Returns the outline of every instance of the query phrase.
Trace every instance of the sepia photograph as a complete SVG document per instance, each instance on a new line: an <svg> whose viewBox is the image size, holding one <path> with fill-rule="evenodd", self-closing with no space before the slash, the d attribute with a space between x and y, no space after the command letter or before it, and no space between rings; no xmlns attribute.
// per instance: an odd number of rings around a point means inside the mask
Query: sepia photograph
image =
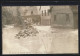
<svg viewBox="0 0 80 56"><path fill-rule="evenodd" d="M78 35L78 5L48 5L50 6L46 5L48 6L2 6L2 54L78 54L79 52L78 53L79 49L78 51L79 48L78 43L79 45L78 40L79 42Z"/></svg>

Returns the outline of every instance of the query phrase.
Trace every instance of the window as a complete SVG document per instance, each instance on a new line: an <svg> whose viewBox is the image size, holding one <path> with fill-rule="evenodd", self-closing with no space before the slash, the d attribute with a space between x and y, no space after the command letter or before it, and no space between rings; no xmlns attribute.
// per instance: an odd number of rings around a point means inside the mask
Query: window
<svg viewBox="0 0 80 56"><path fill-rule="evenodd" d="M43 10L42 12L42 17L43 15Z"/></svg>
<svg viewBox="0 0 80 56"><path fill-rule="evenodd" d="M54 15L54 21L56 21L56 15Z"/></svg>
<svg viewBox="0 0 80 56"><path fill-rule="evenodd" d="M45 17L46 15L46 9L45 11Z"/></svg>
<svg viewBox="0 0 80 56"><path fill-rule="evenodd" d="M66 22L70 22L69 14L66 14Z"/></svg>
<svg viewBox="0 0 80 56"><path fill-rule="evenodd" d="M49 15L49 9L48 11L48 17Z"/></svg>
<svg viewBox="0 0 80 56"><path fill-rule="evenodd" d="M31 11L31 14L33 14L33 11Z"/></svg>

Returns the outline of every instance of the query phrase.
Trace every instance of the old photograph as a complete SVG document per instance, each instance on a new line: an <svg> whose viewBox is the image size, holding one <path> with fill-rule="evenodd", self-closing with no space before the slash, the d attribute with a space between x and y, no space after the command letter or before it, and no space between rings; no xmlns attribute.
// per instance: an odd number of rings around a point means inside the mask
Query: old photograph
<svg viewBox="0 0 80 56"><path fill-rule="evenodd" d="M80 53L78 51L79 47L78 49L79 44L78 41L79 41L78 36L78 5L48 5L50 6L46 5L48 6L2 6L2 54L76 54Z"/></svg>

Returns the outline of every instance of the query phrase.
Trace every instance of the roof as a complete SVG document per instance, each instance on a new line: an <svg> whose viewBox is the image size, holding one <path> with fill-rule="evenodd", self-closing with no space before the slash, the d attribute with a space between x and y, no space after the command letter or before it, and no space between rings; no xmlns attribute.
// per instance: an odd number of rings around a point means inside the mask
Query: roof
<svg viewBox="0 0 80 56"><path fill-rule="evenodd" d="M71 7L70 5L71 10L74 12L78 12L78 6L76 6L72 5Z"/></svg>
<svg viewBox="0 0 80 56"><path fill-rule="evenodd" d="M54 11L59 11L60 12L61 11L66 12L70 12L71 10L74 14L75 11L77 14L78 10L78 6L72 5L68 6L60 6L62 7L56 6L50 6L50 11L51 13L54 7ZM58 8L58 9L57 10L57 8Z"/></svg>

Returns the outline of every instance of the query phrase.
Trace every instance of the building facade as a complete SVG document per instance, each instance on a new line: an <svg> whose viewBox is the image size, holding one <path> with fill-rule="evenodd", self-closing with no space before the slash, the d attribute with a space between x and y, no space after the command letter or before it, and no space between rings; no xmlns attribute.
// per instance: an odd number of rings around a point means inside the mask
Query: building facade
<svg viewBox="0 0 80 56"><path fill-rule="evenodd" d="M50 7L51 6L41 6L40 9L41 14L40 12L41 20L41 25L45 26L49 26L50 24L50 19L51 15L49 11Z"/></svg>
<svg viewBox="0 0 80 56"><path fill-rule="evenodd" d="M78 9L76 5L73 9L72 5L71 7L69 6L51 6L52 10L51 8L51 27L58 27L71 28L77 28L78 24ZM72 10L71 8L72 6ZM77 9L74 9L75 8Z"/></svg>

